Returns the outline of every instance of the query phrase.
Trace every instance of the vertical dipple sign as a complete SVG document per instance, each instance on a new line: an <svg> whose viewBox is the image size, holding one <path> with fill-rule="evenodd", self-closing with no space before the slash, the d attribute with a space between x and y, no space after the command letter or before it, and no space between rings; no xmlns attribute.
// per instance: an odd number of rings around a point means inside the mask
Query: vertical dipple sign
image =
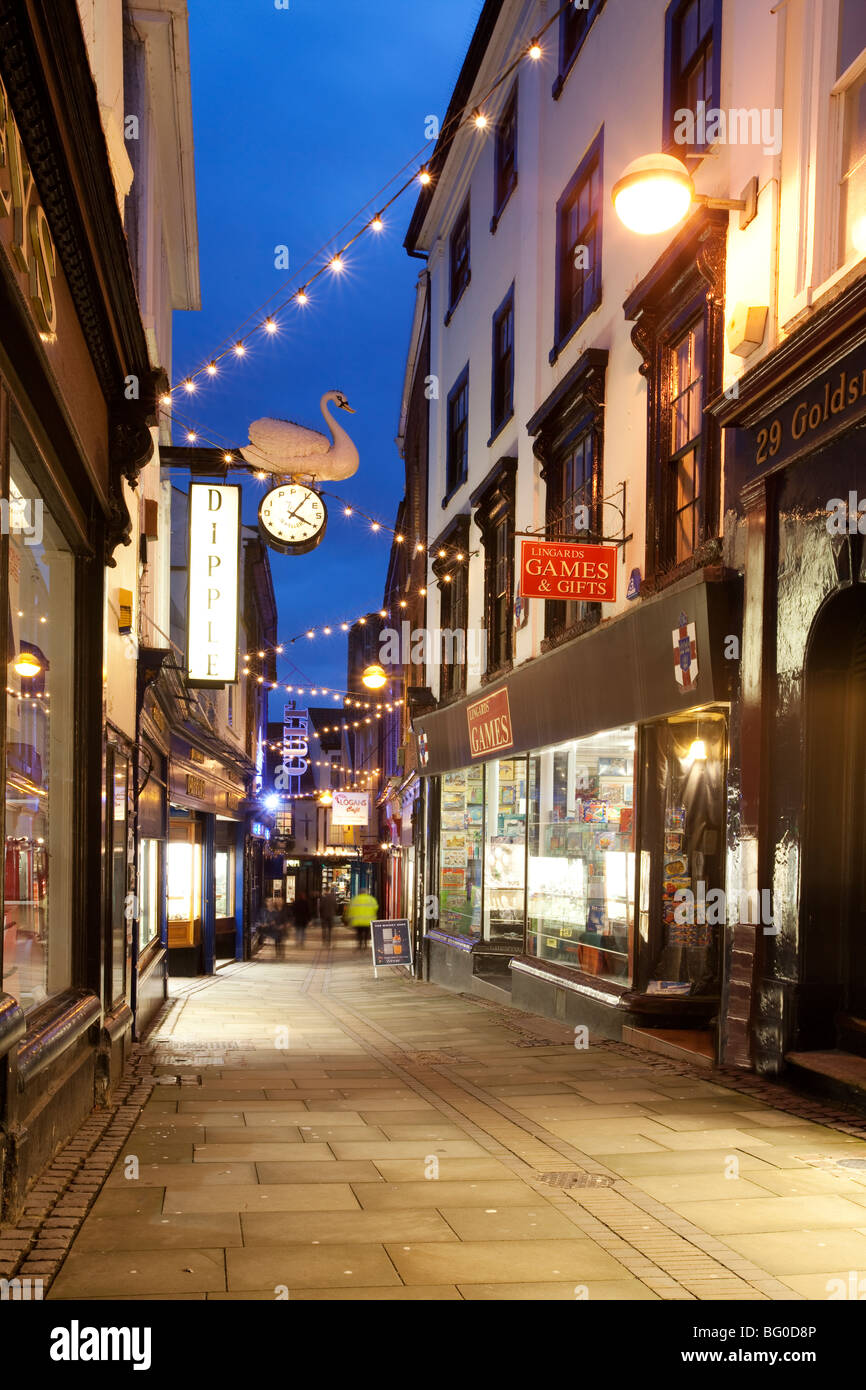
<svg viewBox="0 0 866 1390"><path fill-rule="evenodd" d="M233 683L237 680L240 524L240 485L217 485L192 483L189 496L189 573L187 629L187 666L189 683L202 686Z"/></svg>

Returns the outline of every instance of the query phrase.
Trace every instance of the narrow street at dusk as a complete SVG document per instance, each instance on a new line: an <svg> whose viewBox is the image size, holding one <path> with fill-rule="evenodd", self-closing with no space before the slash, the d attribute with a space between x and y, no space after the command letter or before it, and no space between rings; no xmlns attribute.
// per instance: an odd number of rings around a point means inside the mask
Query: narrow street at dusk
<svg viewBox="0 0 866 1390"><path fill-rule="evenodd" d="M535 1379L542 1373L654 1381L750 1366L850 1375L866 1293L866 0L0 0L0 801L0 1326L6 1378L79 1376L83 1362L161 1380L255 1384L264 1376Z"/></svg>

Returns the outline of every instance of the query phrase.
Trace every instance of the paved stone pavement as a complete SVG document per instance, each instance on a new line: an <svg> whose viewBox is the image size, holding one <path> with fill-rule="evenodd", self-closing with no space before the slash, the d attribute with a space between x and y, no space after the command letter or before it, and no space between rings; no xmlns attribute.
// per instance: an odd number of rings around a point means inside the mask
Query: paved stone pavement
<svg viewBox="0 0 866 1390"><path fill-rule="evenodd" d="M863 1121L755 1078L711 1073L599 1039L580 1051L569 1029L542 1019L447 991L393 971L373 980L371 966L342 941L329 955L311 941L278 964L269 946L255 962L230 966L211 979L175 982L173 1000L147 1045L157 1084L134 1093L137 1117L47 1296L54 1299L217 1299L686 1300L827 1298L832 1281L866 1269L866 1144Z"/></svg>

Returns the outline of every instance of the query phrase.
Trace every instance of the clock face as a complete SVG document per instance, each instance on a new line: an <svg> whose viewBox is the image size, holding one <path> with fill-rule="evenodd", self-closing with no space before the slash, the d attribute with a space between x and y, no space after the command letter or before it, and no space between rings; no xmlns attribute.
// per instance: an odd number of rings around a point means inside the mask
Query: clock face
<svg viewBox="0 0 866 1390"><path fill-rule="evenodd" d="M323 539L327 523L327 511L323 498L312 489L301 484L291 483L274 488L263 499L259 509L259 529L268 546L286 554L299 555L313 550Z"/></svg>

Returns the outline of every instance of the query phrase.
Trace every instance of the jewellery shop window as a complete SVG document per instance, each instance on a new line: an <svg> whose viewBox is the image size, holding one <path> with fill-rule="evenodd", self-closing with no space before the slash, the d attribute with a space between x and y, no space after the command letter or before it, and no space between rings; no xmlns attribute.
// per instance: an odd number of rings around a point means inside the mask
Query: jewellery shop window
<svg viewBox="0 0 866 1390"><path fill-rule="evenodd" d="M642 864L641 934L648 937L652 964L646 993L692 996L715 996L719 990L719 938L725 920L724 873L724 834L727 721L723 711L700 711L646 727L643 775L648 783L641 793L645 816L642 845L650 862Z"/></svg>
<svg viewBox="0 0 866 1390"><path fill-rule="evenodd" d="M636 727L629 726L560 745L529 757L528 953L620 984L630 982L635 910L634 793Z"/></svg>
<svg viewBox="0 0 866 1390"><path fill-rule="evenodd" d="M486 764L483 936L485 940L500 940L522 951L524 928L526 846L526 756Z"/></svg>
<svg viewBox="0 0 866 1390"><path fill-rule="evenodd" d="M3 949L2 958L3 987L28 1009L70 984L73 808L73 736L74 560L22 460L12 444L8 503L6 780Z"/></svg>
<svg viewBox="0 0 866 1390"><path fill-rule="evenodd" d="M443 775L441 779L441 807L439 861L439 929L451 935L479 936L481 924L481 880L484 798L484 774L482 765Z"/></svg>

